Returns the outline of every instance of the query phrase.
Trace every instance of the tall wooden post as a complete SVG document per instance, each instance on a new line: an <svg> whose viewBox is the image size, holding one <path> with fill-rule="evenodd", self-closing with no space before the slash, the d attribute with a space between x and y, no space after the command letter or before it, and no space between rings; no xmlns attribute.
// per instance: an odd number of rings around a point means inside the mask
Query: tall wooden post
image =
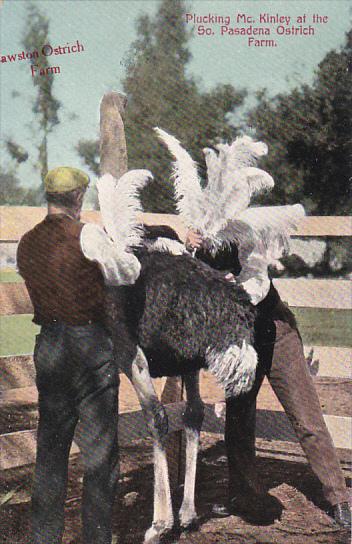
<svg viewBox="0 0 352 544"><path fill-rule="evenodd" d="M123 117L127 101L126 96L117 92L110 92L105 94L101 102L100 111L100 175L109 173L118 179L126 172L128 163L126 143L124 130ZM171 486L174 487L179 483L181 468L181 454L182 432L176 432L168 437L167 452L168 456L170 480ZM164 404L176 402L182 400L182 391L181 380L178 378L167 378L161 399ZM116 293L110 292L107 297L107 304L109 308L109 314L112 316L121 316L121 310L116 299ZM112 323L109 327L113 327ZM114 336L112 329L112 336Z"/></svg>
<svg viewBox="0 0 352 544"><path fill-rule="evenodd" d="M122 93L114 92L110 92L105 94L101 102L100 109L100 175L109 173L117 179L123 175L127 170L127 152L123 120L124 111L127 104L127 99Z"/></svg>

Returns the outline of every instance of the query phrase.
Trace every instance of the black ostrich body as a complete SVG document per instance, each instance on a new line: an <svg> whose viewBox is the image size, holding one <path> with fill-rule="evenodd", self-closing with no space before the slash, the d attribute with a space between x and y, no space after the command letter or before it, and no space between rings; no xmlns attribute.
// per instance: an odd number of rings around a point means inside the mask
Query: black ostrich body
<svg viewBox="0 0 352 544"><path fill-rule="evenodd" d="M180 375L207 367L205 357L209 347L219 353L224 352L232 345L241 347L244 339L248 345L253 345L253 334L255 315L255 309L242 287L226 280L223 272L217 271L201 261L186 254L176 256L166 253L153 252L139 255L142 268L138 280L132 287L124 288L123 305L129 333L141 347L147 357L151 376L155 377ZM121 287L115 291L121 305Z"/></svg>
<svg viewBox="0 0 352 544"><path fill-rule="evenodd" d="M151 377L174 376L183 376L187 400L182 416L186 438L186 469L183 501L179 513L180 526L184 528L192 527L197 520L194 499L197 456L201 428L204 416L204 406L200 395L199 380L199 368L207 368L223 387L227 397L233 397L251 389L254 381L257 362L257 356L253 346L256 311L243 287L225 279L225 273L217 270L188 254L177 255L143 250L138 255L141 265L140 276L133 286L113 288L108 294L108 325L112 334L116 357L120 368L130 379L134 387L145 415L147 425L153 437L154 465L154 508L153 523L146 533L144 544L159 544L161 536L173 527L174 521L167 464L165 439L168 432L168 417L156 394Z"/></svg>

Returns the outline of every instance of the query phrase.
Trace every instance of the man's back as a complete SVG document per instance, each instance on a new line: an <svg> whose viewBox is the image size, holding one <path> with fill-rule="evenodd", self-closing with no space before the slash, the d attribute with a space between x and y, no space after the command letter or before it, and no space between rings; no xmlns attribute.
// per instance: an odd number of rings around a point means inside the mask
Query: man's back
<svg viewBox="0 0 352 544"><path fill-rule="evenodd" d="M47 215L43 221L24 235L19 244L17 255L17 263L19 271L25 280L34 308L34 323L43 324L59 321L74 325L79 325L103 320L104 292L104 282L102 274L97 264L86 259L82 252L80 244L80 235L84 224L64 214Z"/></svg>

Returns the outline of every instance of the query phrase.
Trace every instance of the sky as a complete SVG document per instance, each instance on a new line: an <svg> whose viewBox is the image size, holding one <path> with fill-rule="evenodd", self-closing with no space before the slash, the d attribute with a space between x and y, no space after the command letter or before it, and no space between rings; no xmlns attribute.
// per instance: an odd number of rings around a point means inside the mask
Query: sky
<svg viewBox="0 0 352 544"><path fill-rule="evenodd" d="M289 90L302 83L311 83L318 64L329 50L338 48L344 43L345 33L351 26L351 10L349 1L341 0L194 0L187 2L188 28L194 30L189 46L193 57L187 70L198 82L202 89L208 90L220 83L232 83L235 87L248 89L251 100L258 89L266 88L271 95ZM55 74L53 92L63 105L60 115L60 122L49 138L49 168L64 165L85 168L74 148L79 140L98 137L99 124L99 103L104 93L111 90L122 90L122 81L126 71L126 55L136 36L136 19L143 13L153 16L158 8L159 0L34 0L33 2L50 21L50 46L72 46L78 41L85 51L48 57L51 65L60 67L60 73ZM11 138L30 152L30 160L19 168L18 175L25 186L39 186L39 173L32 168L36 158L34 143L39 139L32 111L31 102L35 96L29 61L16 59L16 62L0 62L0 138ZM24 30L28 0L4 0L0 8L0 56L6 56L23 51L21 40ZM254 36L250 46L247 35L231 35L233 27L270 27L270 36ZM304 28L313 27L314 35L285 35L278 32L295 31L300 25L297 17L306 15L306 20L301 23ZM325 22L312 23L314 13L325 18ZM8 159L1 146L2 161L7 164ZM229 25L221 24L221 17L226 23L226 17L230 18ZM267 40L263 45L256 45L255 40ZM266 17L271 17L276 20L269 24ZM227 31L221 32L221 26L227 26ZM274 39L276 47L267 41ZM276 22L279 16L284 20Z"/></svg>

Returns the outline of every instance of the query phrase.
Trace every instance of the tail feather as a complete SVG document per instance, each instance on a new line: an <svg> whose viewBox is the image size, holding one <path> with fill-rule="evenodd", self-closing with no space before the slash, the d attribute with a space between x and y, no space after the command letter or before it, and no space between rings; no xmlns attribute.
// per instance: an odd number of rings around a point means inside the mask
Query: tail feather
<svg viewBox="0 0 352 544"><path fill-rule="evenodd" d="M213 349L209 349L206 355L206 359L209 371L214 375L219 383L225 390L226 397L233 397L249 391L253 385L258 361L257 354L253 347L243 340L241 348L235 345L230 346L225 352L219 352Z"/></svg>

